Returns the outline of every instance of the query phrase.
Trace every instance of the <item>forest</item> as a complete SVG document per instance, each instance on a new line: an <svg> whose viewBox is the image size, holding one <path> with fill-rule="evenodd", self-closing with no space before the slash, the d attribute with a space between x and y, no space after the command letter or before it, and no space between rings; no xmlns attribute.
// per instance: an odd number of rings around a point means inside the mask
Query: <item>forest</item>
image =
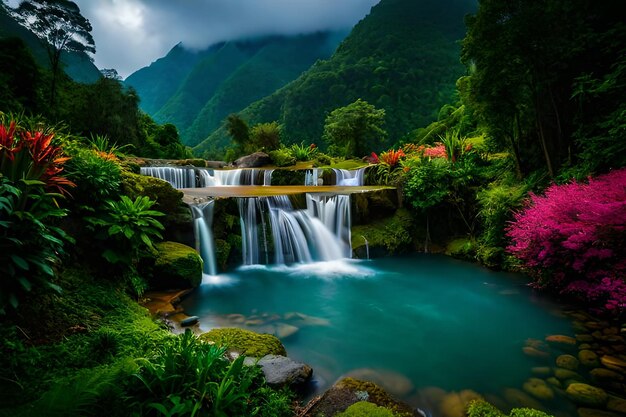
<svg viewBox="0 0 626 417"><path fill-rule="evenodd" d="M220 74L228 81L194 106L192 121L189 95L198 86L185 78L179 91L150 91L152 101L168 105L175 117L168 121L163 105L148 115L133 84L146 91L139 72L124 82L114 69L105 70L94 80L84 80L90 66L66 57L97 53L90 24L73 1L26 0L14 8L0 2L0 21L28 31L41 42L36 50L20 32L0 30L0 363L0 415L15 416L416 416L426 412L447 417L580 415L614 417L626 415L626 344L623 339L626 296L626 27L620 3L585 0L502 1L480 0L474 10L468 2L450 0L445 14L439 1L382 0L326 58L327 33L297 40L317 47L307 56L279 73L268 70L268 56L289 56L300 47L281 39L292 50L268 52L266 43L221 44L207 53L227 57L239 73ZM169 288L201 288L207 262L185 237L199 220L184 192L159 179L142 174L145 166L185 168L192 172L233 163L262 152L273 177L271 187L325 185L341 169L363 168L365 186L375 197L353 197L350 253L358 254L357 246L393 259L437 252L499 272L521 273L534 293L576 310L575 335L519 346L548 374L528 379L534 388L523 387L532 401L506 399L506 404L450 384L456 403L429 411L423 396L414 405L409 394L396 400L372 383L347 377L315 398L293 385L274 386L259 366L247 365L245 357L284 356L294 340L217 328L198 336L183 330L176 334L144 308L150 295ZM235 274L232 258L246 256L244 222L253 221L256 233L269 235L262 217L246 220L248 206L232 202L215 203L214 227L217 263L226 276ZM323 328L326 320L297 312L290 319ZM353 402L337 397L332 408L322 408L325 397L350 391ZM169 58L189 61L188 72L197 63L177 46ZM272 91L255 90L255 83L272 74ZM552 368L541 361L563 349ZM211 103L211 118L201 116L205 102ZM265 257L279 245L265 240Z"/></svg>

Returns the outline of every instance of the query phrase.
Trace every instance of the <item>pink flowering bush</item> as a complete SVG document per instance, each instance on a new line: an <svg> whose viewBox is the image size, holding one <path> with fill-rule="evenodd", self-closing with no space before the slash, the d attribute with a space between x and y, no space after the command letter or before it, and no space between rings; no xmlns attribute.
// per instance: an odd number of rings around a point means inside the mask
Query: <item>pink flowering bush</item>
<svg viewBox="0 0 626 417"><path fill-rule="evenodd" d="M539 286L552 288L564 293L581 295L588 300L603 302L608 310L626 310L626 203L626 168L588 180L587 184L574 182L564 185L551 185L542 196L531 194L528 206L522 211L515 214L515 219L506 231L512 243L507 249L520 260L536 279Z"/></svg>

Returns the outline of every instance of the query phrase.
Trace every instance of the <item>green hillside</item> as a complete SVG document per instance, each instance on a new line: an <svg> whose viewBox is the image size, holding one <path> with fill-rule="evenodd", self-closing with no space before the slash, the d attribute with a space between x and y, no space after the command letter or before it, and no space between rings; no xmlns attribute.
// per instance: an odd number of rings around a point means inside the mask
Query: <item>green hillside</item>
<svg viewBox="0 0 626 417"><path fill-rule="evenodd" d="M157 60L147 67L142 68L132 74L124 80L124 84L134 88L141 99L140 106L142 110L151 115L155 114L168 100L171 96L175 94L181 83L188 75L195 65L202 57L202 53L192 52L179 44L172 48L166 56ZM215 52L211 49L204 52L205 54Z"/></svg>
<svg viewBox="0 0 626 417"><path fill-rule="evenodd" d="M47 53L34 34L19 24L0 6L0 37L17 37L23 40L30 49L37 63L42 66L48 68L49 64ZM101 73L93 63L88 55L84 53L68 53L64 52L61 59L65 73L75 81L83 83L92 83L96 81L101 77Z"/></svg>
<svg viewBox="0 0 626 417"><path fill-rule="evenodd" d="M135 88L140 96L142 109L153 116L159 123L171 123L177 126L185 144L196 145L219 126L229 113L240 111L251 103L268 95L296 78L312 65L316 60L329 57L346 33L324 32L297 36L277 36L241 41L235 41L218 44L199 52L191 52L178 45L166 56L128 77L124 83Z"/></svg>
<svg viewBox="0 0 626 417"><path fill-rule="evenodd" d="M330 59L318 62L298 79L267 97L247 107L239 114L251 124L276 120L281 122L286 142L300 142L319 143L326 115L335 108L341 107L361 98L378 107L386 109L386 129L389 133L387 147L418 126L423 126L434 120L440 107L454 95L455 80L465 71L459 60L459 41L465 34L464 16L476 9L475 0L425 0L418 2L411 0L382 0L353 30ZM220 128L194 149L197 154L219 150L230 142L224 129Z"/></svg>

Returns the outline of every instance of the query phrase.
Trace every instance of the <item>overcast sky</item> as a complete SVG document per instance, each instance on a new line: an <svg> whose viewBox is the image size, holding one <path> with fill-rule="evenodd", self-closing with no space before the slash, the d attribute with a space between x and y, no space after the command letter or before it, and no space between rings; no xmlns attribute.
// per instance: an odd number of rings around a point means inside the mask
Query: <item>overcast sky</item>
<svg viewBox="0 0 626 417"><path fill-rule="evenodd" d="M74 0L79 6L83 15L91 21L97 51L94 63L100 68L114 68L124 77L164 55L179 42L191 48L204 48L216 42L250 36L269 34L291 34L312 32L317 30L349 28L365 16L378 0Z"/></svg>

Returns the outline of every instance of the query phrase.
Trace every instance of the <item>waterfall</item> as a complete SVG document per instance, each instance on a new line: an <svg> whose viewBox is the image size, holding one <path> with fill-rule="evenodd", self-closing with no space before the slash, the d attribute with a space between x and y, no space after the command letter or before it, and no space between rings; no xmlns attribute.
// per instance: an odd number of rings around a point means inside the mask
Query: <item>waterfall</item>
<svg viewBox="0 0 626 417"><path fill-rule="evenodd" d="M318 186L319 172L318 168L314 168L306 171L305 176L305 181L304 185L307 186Z"/></svg>
<svg viewBox="0 0 626 417"><path fill-rule="evenodd" d="M269 263L268 222L271 230L274 264L306 263L317 261L327 261L350 257L350 233L349 196L337 195L311 196L307 194L307 210L295 210L287 196L243 198L238 199L241 220L243 261L246 266L263 262Z"/></svg>
<svg viewBox="0 0 626 417"><path fill-rule="evenodd" d="M335 173L336 179L336 185L341 186L364 186L364 177L365 167L354 170L338 169L332 169Z"/></svg>
<svg viewBox="0 0 626 417"><path fill-rule="evenodd" d="M271 179L273 170L257 169L233 169L229 170L199 170L200 187L219 186L259 185L271 185Z"/></svg>
<svg viewBox="0 0 626 417"><path fill-rule="evenodd" d="M204 262L203 273L209 275L217 275L215 248L212 229L214 205L214 199L210 201L203 203L191 205L194 221L194 232L196 239L197 249L201 256Z"/></svg>
<svg viewBox="0 0 626 417"><path fill-rule="evenodd" d="M171 167L140 167L140 174L150 176L164 180L171 184L173 187L178 189L183 188L194 188L196 185L196 180L195 171L193 168Z"/></svg>

